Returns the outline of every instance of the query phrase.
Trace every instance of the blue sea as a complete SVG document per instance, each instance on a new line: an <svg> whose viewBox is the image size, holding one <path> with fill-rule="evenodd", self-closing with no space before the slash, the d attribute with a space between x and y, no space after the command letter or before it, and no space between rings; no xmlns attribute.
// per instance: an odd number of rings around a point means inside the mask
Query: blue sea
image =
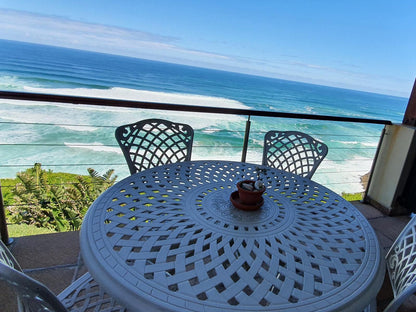
<svg viewBox="0 0 416 312"><path fill-rule="evenodd" d="M0 40L0 90L74 95L107 98L130 99L162 103L169 103L234 108L248 108L257 110L368 118L390 120L395 123L401 123L408 99L394 96L370 93L276 79L113 55L19 42ZM243 133L247 116L231 116L132 109L113 107L109 108L77 105L17 101L0 99L0 178L14 177L16 173L38 162L46 169L83 174L91 167L102 173L113 167L120 180L129 174L122 155L114 138L114 127L142 119L158 117L191 124L195 131L193 159L215 159L240 160ZM369 171L383 126L370 124L252 117L251 134L247 162L261 163L262 141L265 132L271 129L294 130L304 131L325 142L329 147L329 154L316 173L313 179L340 193L363 191L359 178Z"/></svg>

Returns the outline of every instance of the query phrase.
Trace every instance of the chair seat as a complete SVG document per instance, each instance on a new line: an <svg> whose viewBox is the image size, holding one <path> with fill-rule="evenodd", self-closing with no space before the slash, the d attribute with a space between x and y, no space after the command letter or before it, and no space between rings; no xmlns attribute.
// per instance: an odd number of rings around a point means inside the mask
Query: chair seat
<svg viewBox="0 0 416 312"><path fill-rule="evenodd" d="M57 297L69 311L89 311L112 312L127 311L124 307L120 305L107 293L98 284L88 272L87 272L75 281L62 292Z"/></svg>

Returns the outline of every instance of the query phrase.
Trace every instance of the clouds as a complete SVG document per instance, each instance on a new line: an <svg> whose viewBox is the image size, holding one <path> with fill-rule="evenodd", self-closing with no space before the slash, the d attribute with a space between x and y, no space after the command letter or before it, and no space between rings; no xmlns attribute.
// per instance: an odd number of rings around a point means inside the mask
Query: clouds
<svg viewBox="0 0 416 312"><path fill-rule="evenodd" d="M195 30L191 27L180 28L170 36L131 28L127 22L120 27L98 23L84 22L57 15L47 15L7 9L0 9L0 38L5 39L65 47L134 57L251 74L360 90L401 95L407 97L412 87L413 80L404 75L400 77L396 74L380 75L379 65L387 66L381 62L377 63L373 71L360 60L361 56L348 52L329 54L326 47L320 52L316 45L314 49L290 44L300 41L289 38L273 41L273 35L259 34L255 24L250 21L250 34L233 29L232 36L222 33L215 33L215 25L204 25L204 35L212 37L210 39L198 33L197 25L204 24L194 20L197 16L191 14L195 23ZM158 26L163 25L163 18L159 15ZM174 22L165 22L170 27L174 27ZM180 18L175 16L175 22Z"/></svg>
<svg viewBox="0 0 416 312"><path fill-rule="evenodd" d="M98 24L81 22L58 16L49 16L12 10L0 10L0 38L5 39L66 47L143 58L168 61L179 60L190 62L197 62L202 59L205 62L215 62L219 60L227 60L228 57L218 54L183 48L175 44L177 38L130 29Z"/></svg>

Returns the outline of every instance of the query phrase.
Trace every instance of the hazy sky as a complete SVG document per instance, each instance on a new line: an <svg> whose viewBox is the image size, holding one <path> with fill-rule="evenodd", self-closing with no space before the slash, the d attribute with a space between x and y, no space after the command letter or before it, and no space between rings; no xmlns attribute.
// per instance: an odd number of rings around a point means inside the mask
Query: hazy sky
<svg viewBox="0 0 416 312"><path fill-rule="evenodd" d="M408 0L206 0L6 0L0 0L0 39L23 41L61 46L218 69L374 92L409 97L416 75L416 22L416 0Z"/></svg>

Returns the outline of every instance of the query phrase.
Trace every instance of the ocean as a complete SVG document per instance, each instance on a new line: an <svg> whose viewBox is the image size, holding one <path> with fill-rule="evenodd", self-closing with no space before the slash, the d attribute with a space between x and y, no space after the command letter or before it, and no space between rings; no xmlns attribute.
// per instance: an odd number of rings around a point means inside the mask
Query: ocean
<svg viewBox="0 0 416 312"><path fill-rule="evenodd" d="M408 99L398 97L276 79L113 55L12 41L0 40L0 90L74 95L107 98L130 99L141 101L274 111L390 120L395 123L401 123ZM113 168L120 179L130 174L114 137L114 131L117 126L147 118L163 118L190 124L195 131L192 159L213 159L240 160L243 133L247 118L243 116L231 116L134 109L113 107L109 108L54 103L28 102L0 99L0 178L15 177L17 172L32 166L36 162L41 163L43 168L59 172L87 174L87 168L91 167L102 173ZM329 148L329 154L312 178L337 192L359 192L363 190L359 177L369 172L383 126L370 124L252 117L250 141L247 162L261 163L263 135L269 129L304 131L325 142Z"/></svg>

